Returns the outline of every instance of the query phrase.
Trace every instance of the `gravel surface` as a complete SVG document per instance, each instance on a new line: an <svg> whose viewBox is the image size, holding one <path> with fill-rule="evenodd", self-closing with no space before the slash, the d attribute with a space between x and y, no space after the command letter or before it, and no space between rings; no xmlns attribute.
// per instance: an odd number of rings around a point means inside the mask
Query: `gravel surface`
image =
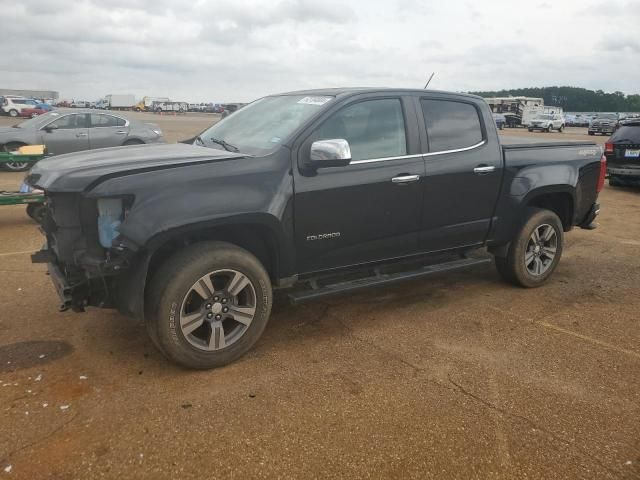
<svg viewBox="0 0 640 480"><path fill-rule="evenodd" d="M492 266L323 300L294 307L279 298L264 336L247 356L227 368L205 372L186 371L169 363L155 351L142 326L112 311L92 310L84 314L57 313L58 300L42 265L31 265L28 254L41 246L42 237L21 206L0 208L0 477L21 479L164 478L495 478L640 479L640 190L606 187L601 196L602 214L596 231L575 230L566 235L566 250L557 272L547 286L531 291L502 283ZM213 121L208 116L164 117L135 114L157 120L173 140L194 135ZM565 134L549 134L504 130L503 135L588 139L584 129L571 129ZM23 174L0 173L0 189L17 185Z"/></svg>

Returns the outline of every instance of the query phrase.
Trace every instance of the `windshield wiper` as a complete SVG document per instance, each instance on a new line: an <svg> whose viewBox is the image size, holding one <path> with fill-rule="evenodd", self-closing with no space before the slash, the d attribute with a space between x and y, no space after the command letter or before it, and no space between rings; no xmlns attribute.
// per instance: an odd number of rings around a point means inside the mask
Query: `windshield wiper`
<svg viewBox="0 0 640 480"><path fill-rule="evenodd" d="M239 150L236 146L230 144L223 140L214 138L210 138L210 141L214 143L222 146L225 150L236 153L240 151Z"/></svg>

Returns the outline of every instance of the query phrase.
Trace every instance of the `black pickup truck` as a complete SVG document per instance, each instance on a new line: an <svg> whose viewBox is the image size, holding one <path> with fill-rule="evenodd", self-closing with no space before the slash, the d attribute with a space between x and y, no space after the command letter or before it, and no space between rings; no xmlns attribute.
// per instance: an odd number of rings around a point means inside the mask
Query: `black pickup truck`
<svg viewBox="0 0 640 480"><path fill-rule="evenodd" d="M195 137L190 144L146 145L81 152L43 160L34 167L25 181L46 192L45 249L33 255L34 262L45 262L61 299L61 308L82 311L88 306L114 308L144 320L153 343L169 358L191 368L210 368L230 363L251 348L266 327L272 304L272 289L284 289L294 302L487 263L494 257L498 272L511 283L533 288L546 282L561 259L564 233L576 226L590 229L599 209L597 198L605 179L606 165L600 148L591 143L500 144L489 106L478 96L433 91L392 89L327 89L274 95L257 100Z"/></svg>

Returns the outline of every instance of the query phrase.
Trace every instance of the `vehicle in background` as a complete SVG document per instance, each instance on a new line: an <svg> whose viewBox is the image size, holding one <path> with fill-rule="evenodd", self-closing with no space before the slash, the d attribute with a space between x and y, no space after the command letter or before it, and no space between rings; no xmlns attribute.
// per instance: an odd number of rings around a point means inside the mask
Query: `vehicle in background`
<svg viewBox="0 0 640 480"><path fill-rule="evenodd" d="M240 109L241 108L247 104L241 103L231 103L229 104L221 104L222 109L222 118L224 118Z"/></svg>
<svg viewBox="0 0 640 480"><path fill-rule="evenodd" d="M158 113L173 112L183 114L188 111L188 104L185 102L175 102L171 101L167 102L159 101L154 101L152 104L152 111Z"/></svg>
<svg viewBox="0 0 640 480"><path fill-rule="evenodd" d="M496 125L499 130L503 130L504 127L506 123L506 119L504 115L503 114L499 114L493 113L493 118Z"/></svg>
<svg viewBox="0 0 640 480"><path fill-rule="evenodd" d="M73 108L88 108L90 107L90 103L91 102L78 100L78 101L75 100L71 102L70 107Z"/></svg>
<svg viewBox="0 0 640 480"><path fill-rule="evenodd" d="M63 100L56 103L55 106L59 108L71 108L71 102L67 100Z"/></svg>
<svg viewBox="0 0 640 480"><path fill-rule="evenodd" d="M202 112L204 111L206 106L203 104L188 104L188 111L191 112Z"/></svg>
<svg viewBox="0 0 640 480"><path fill-rule="evenodd" d="M605 145L605 154L607 158L607 169L609 176L609 184L612 186L621 186L630 185L640 186L640 118L630 118L624 121L621 121L619 127L615 132L607 141Z"/></svg>
<svg viewBox="0 0 640 480"><path fill-rule="evenodd" d="M563 116L558 114L541 114L532 120L528 127L528 131L531 132L535 130L550 132L553 130L558 130L558 132L562 132L565 126L565 121Z"/></svg>
<svg viewBox="0 0 640 480"><path fill-rule="evenodd" d="M115 110L132 110L136 104L134 95L126 94L110 94L105 96L103 100L97 102L96 107L97 108ZM98 108L98 104L100 105Z"/></svg>
<svg viewBox="0 0 640 480"><path fill-rule="evenodd" d="M165 143L162 132L157 125L128 119L119 113L76 109L78 110L59 110L46 113L18 124L12 127L0 128L0 150L13 151L24 145L45 145L47 154L53 155L100 148L149 143ZM14 171L25 170L29 168L28 164L22 168L13 168L10 164L7 168Z"/></svg>
<svg viewBox="0 0 640 480"><path fill-rule="evenodd" d="M24 182L45 192L45 248L31 257L35 263L46 263L61 302L55 308L83 311L88 307L114 308L143 319L154 345L173 361L192 368L211 368L228 364L247 352L263 333L270 314L274 288L289 288L289 299L298 302L486 264L493 260L503 279L523 287L540 287L550 279L565 249L564 235L575 226L591 229L599 211L598 196L605 180L606 166L601 150L594 142L501 145L488 105L478 96L424 90L335 88L273 95L254 102L199 134L192 145L174 144L79 153L39 161ZM384 299L385 292L375 291L370 295Z"/></svg>
<svg viewBox="0 0 640 480"><path fill-rule="evenodd" d="M41 108L43 107L37 105L32 108L22 108L20 113L20 117L29 118L33 118L51 111L51 109L49 108Z"/></svg>
<svg viewBox="0 0 640 480"><path fill-rule="evenodd" d="M589 126L588 133L590 135L595 135L596 133L605 134L613 134L618 127L618 118L617 114L613 113L603 113L597 115L591 122Z"/></svg>
<svg viewBox="0 0 640 480"><path fill-rule="evenodd" d="M11 96L7 95L7 96L2 97L0 109L2 113L8 115L12 117L18 117L21 115L22 109L27 108L35 108L40 103L33 99L25 98L26 97Z"/></svg>
<svg viewBox="0 0 640 480"><path fill-rule="evenodd" d="M544 102L542 98L518 96L519 97L493 97L484 99L491 109L492 113L500 113L504 115L506 120L506 126L511 127L526 126L531 118L543 112Z"/></svg>
<svg viewBox="0 0 640 480"><path fill-rule="evenodd" d="M170 102L171 100L166 97L160 97L144 96L141 101L136 104L134 109L137 111L152 111L152 107L154 102Z"/></svg>

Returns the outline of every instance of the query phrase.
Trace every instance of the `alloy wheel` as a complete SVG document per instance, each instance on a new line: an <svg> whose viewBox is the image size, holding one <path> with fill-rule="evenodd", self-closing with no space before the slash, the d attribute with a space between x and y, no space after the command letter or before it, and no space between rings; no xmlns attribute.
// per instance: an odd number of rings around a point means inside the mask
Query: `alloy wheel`
<svg viewBox="0 0 640 480"><path fill-rule="evenodd" d="M212 271L198 279L188 291L183 300L180 312L180 325L181 331L187 341L193 346L200 350L207 351L216 351L229 346L236 342L245 334L254 318L256 312L257 302L256 291L250 279L241 272L230 269Z"/></svg>
<svg viewBox="0 0 640 480"><path fill-rule="evenodd" d="M540 276L547 272L551 267L557 252L558 242L558 236L552 225L544 224L535 228L530 237L525 250L524 261L528 273L534 276Z"/></svg>

